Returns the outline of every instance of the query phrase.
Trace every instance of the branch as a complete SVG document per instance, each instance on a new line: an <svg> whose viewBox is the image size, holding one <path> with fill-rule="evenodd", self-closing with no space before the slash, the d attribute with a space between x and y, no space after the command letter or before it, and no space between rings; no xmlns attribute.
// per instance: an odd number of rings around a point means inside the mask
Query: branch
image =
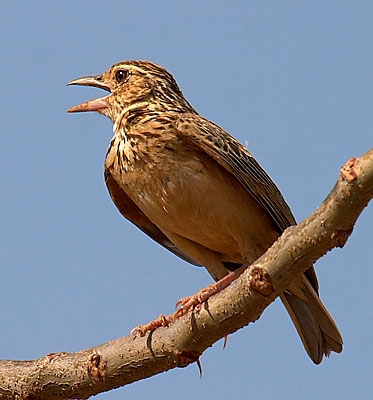
<svg viewBox="0 0 373 400"><path fill-rule="evenodd" d="M149 377L176 367L184 367L197 360L204 351L218 340L258 319L264 310L290 283L299 274L303 272L314 262L334 247L343 247L350 234L358 217L373 196L373 149L359 159L351 159L341 168L338 181L326 200L315 210L311 216L298 225L289 227L267 252L253 264L235 281L223 291L211 297L199 311L190 312L167 327L158 328L145 338L124 337L93 348L75 353L61 353L51 354L34 361L0 361L0 399L34 400L39 399L85 399L93 395Z"/></svg>

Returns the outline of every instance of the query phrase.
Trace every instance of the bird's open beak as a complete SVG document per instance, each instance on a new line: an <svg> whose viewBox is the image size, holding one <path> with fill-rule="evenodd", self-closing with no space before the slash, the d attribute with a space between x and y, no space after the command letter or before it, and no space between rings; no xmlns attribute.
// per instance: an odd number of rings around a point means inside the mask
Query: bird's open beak
<svg viewBox="0 0 373 400"><path fill-rule="evenodd" d="M93 100L87 102L71 108L67 112L69 113L80 112L99 111L105 109L110 105L106 101L109 96L104 97ZM110 87L106 85L103 81L102 74L97 76L90 76L77 79L69 82L67 85L90 86L95 87L111 92Z"/></svg>

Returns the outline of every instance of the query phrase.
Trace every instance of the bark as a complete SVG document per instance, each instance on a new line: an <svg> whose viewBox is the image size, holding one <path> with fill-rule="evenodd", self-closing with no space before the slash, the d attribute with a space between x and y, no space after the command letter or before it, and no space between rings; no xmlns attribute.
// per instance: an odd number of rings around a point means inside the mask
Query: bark
<svg viewBox="0 0 373 400"><path fill-rule="evenodd" d="M191 311L167 327L158 328L149 335L135 338L127 336L90 349L74 353L55 353L33 361L0 361L0 399L85 399L95 394L134 382L177 367L184 367L191 363L198 361L200 355L216 341L258 319L264 310L289 284L298 274L303 272L314 262L334 247L343 247L349 236L358 217L373 196L373 149L359 159L350 159L341 169L337 183L323 203L308 218L298 225L288 228L274 245L236 280L223 291L213 296L197 311Z"/></svg>

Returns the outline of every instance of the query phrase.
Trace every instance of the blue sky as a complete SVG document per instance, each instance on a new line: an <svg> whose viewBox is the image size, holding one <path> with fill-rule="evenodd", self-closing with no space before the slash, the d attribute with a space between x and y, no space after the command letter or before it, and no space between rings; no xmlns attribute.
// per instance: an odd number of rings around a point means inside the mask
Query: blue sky
<svg viewBox="0 0 373 400"><path fill-rule="evenodd" d="M177 1L105 1L2 2L0 36L2 90L1 101L0 169L2 188L0 192L1 348L0 359L35 359L52 352L81 350L125 335L135 326L172 311L176 301L210 283L210 278L203 269L190 266L151 241L118 214L107 193L103 178L103 162L112 131L110 121L92 114L68 116L65 109L100 95L98 89L65 87L66 81L83 76L101 73L114 63L127 59L151 60L167 68L175 77L188 100L201 114L221 126L247 146L280 188L299 221L308 216L330 191L338 175L338 170L348 158L360 156L372 146L373 3L369 1ZM149 395L154 399L226 398L267 400L273 397L291 399L369 399L371 394L372 370L372 230L373 210L371 206L364 211L344 249L337 249L323 257L316 265L323 300L341 330L345 343L344 351L315 367L307 357L292 325L279 300L271 305L257 322L230 336L225 351L220 341L202 355L203 379L195 365L171 371L112 392L99 395L98 399L142 399Z"/></svg>

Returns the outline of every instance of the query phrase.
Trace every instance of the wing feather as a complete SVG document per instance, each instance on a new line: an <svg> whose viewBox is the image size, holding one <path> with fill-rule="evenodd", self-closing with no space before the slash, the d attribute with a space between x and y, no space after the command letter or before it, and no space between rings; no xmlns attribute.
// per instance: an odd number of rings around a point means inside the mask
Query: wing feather
<svg viewBox="0 0 373 400"><path fill-rule="evenodd" d="M189 144L194 146L205 152L212 158L227 170L233 174L247 190L269 214L280 233L290 226L296 223L293 215L291 211L279 190L267 174L247 150L231 136L218 126L203 118L192 114L190 117L186 116L180 117L176 124L177 129Z"/></svg>

